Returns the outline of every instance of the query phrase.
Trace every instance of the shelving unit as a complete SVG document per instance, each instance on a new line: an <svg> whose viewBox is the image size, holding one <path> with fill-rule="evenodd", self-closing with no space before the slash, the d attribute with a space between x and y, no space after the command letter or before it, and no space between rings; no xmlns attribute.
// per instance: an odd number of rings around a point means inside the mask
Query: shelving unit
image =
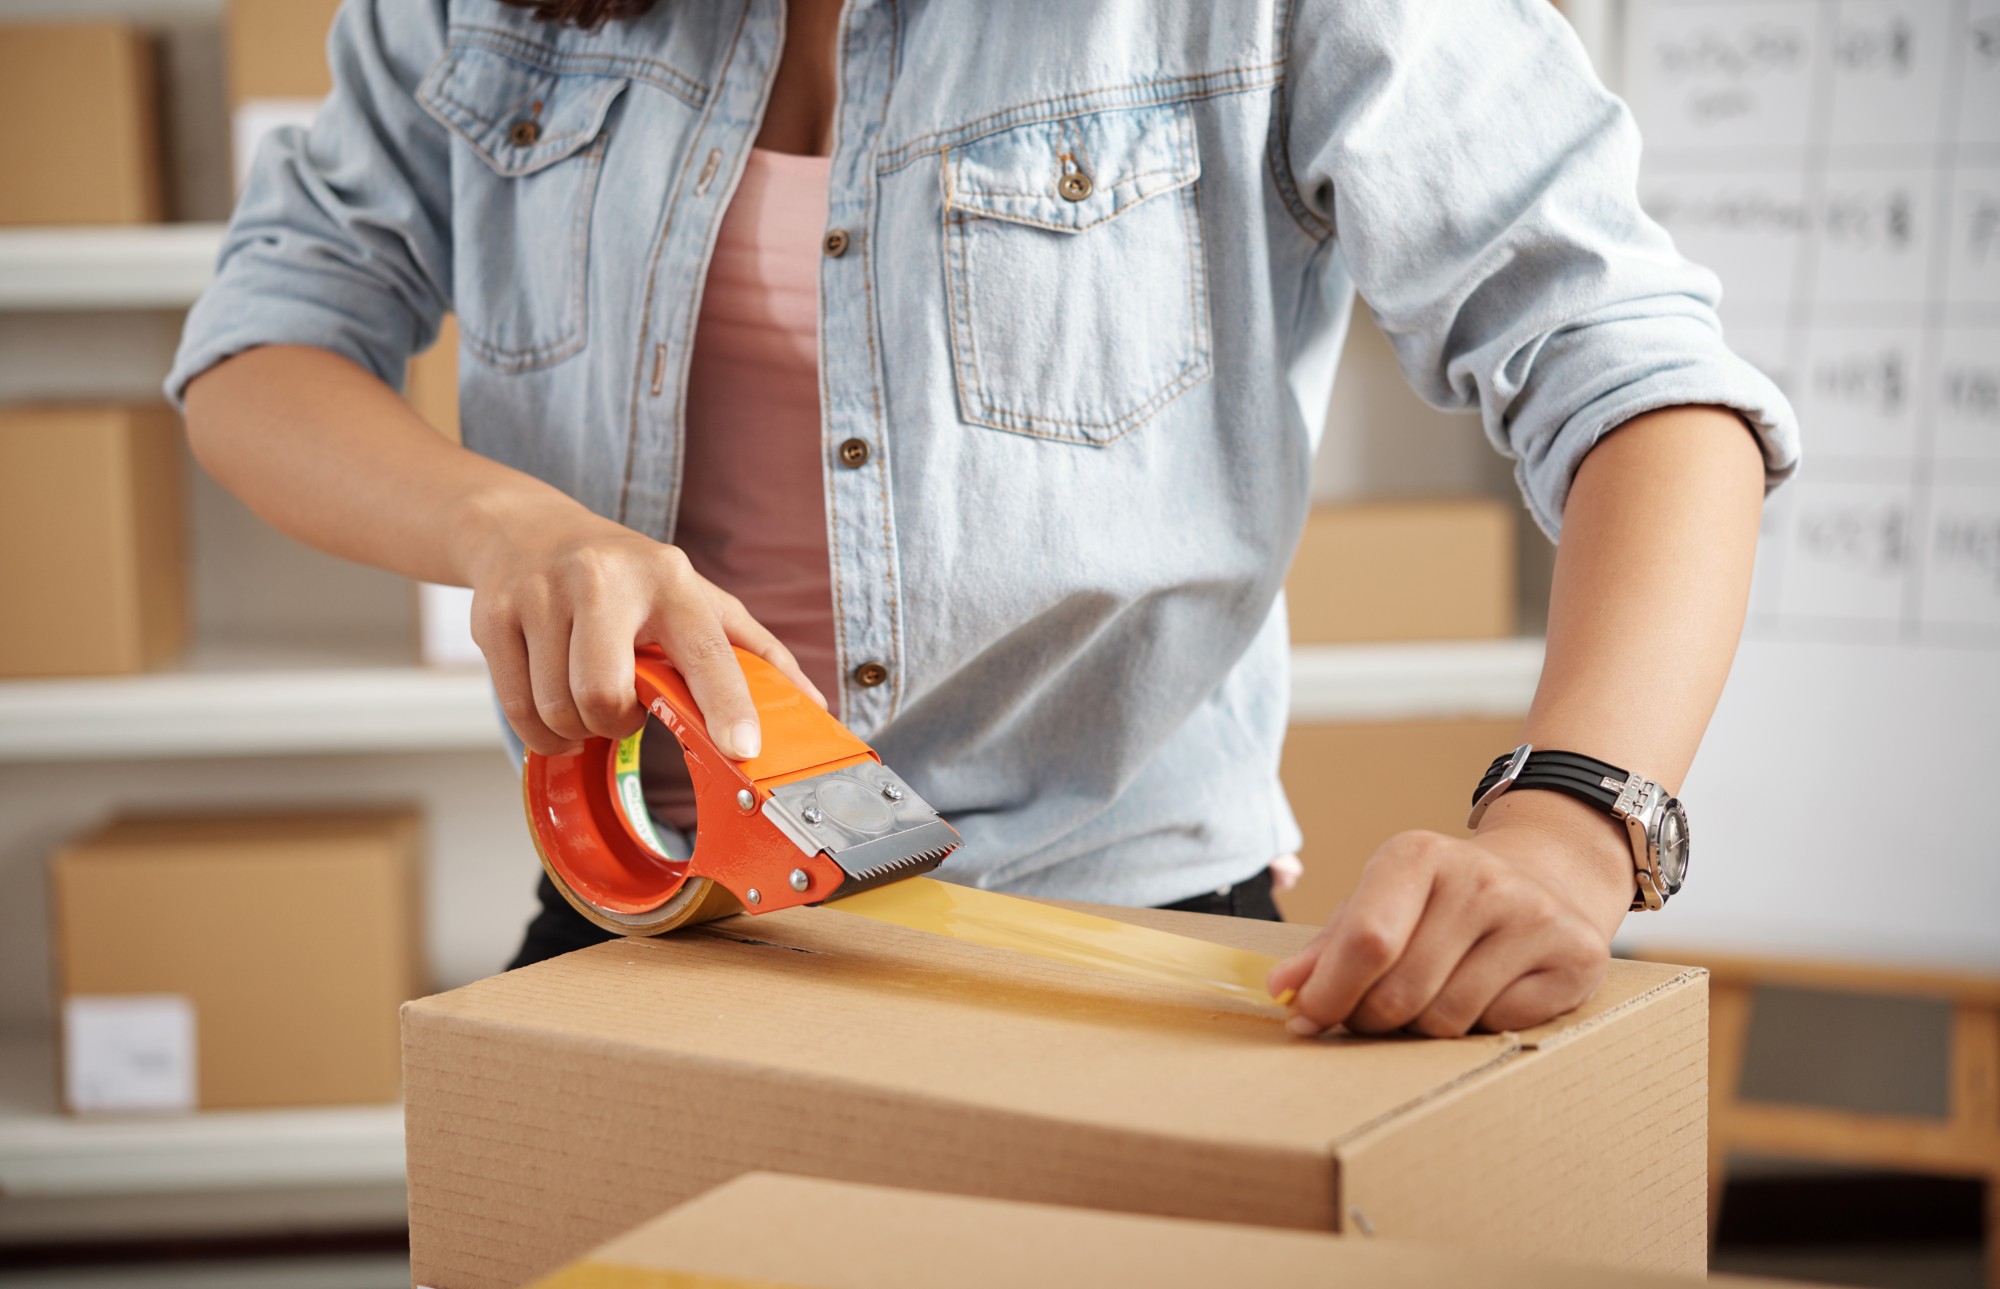
<svg viewBox="0 0 2000 1289"><path fill-rule="evenodd" d="M452 750L500 747L497 712L483 671L433 669L364 655L325 655L268 647L198 652L180 669L127 677L0 681L0 762Z"/></svg>
<svg viewBox="0 0 2000 1289"><path fill-rule="evenodd" d="M64 1239L148 1227L151 1214L165 1212L174 1226L283 1226L331 1209L352 1225L387 1227L399 1222L403 1174L403 1111L396 1105L214 1112L186 1116L79 1118L64 1114L54 1102L54 1058L50 1037L43 1033L0 1034L0 1210L0 1246L32 1222Z"/></svg>
<svg viewBox="0 0 2000 1289"><path fill-rule="evenodd" d="M500 746L498 720L486 678L478 670L448 670L267 648L200 652L182 669L129 677L0 682L0 762L480 749ZM1361 721L1519 714L1525 711L1541 667L1542 642L1537 639L1381 645L1302 646L1293 651L1292 720L1299 722Z"/></svg>
<svg viewBox="0 0 2000 1289"><path fill-rule="evenodd" d="M0 230L0 310L158 309L187 307L210 280L225 229L219 222L131 227L85 228L36 228Z"/></svg>
<svg viewBox="0 0 2000 1289"><path fill-rule="evenodd" d="M1538 637L1493 640L1421 642L1379 645L1308 645L1293 648L1290 716L1294 723L1360 722L1414 719L1520 715L1526 713L1542 668L1545 641Z"/></svg>
<svg viewBox="0 0 2000 1289"><path fill-rule="evenodd" d="M400 1184L403 1177L403 1125L400 1105L215 1112L176 1117L76 1118L63 1113L52 1103L52 1051L46 1036L0 1039L0 1192L11 1199L66 1198L144 1193L245 1190L265 1187Z"/></svg>

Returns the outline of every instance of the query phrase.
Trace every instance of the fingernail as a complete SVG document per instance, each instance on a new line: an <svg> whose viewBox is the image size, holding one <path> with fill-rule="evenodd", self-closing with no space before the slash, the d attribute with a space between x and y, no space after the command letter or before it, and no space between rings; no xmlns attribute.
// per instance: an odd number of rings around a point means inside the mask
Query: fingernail
<svg viewBox="0 0 2000 1289"><path fill-rule="evenodd" d="M1292 1016L1286 1023L1287 1030L1293 1034L1303 1037L1314 1037L1324 1032L1324 1028L1306 1016Z"/></svg>
<svg viewBox="0 0 2000 1289"><path fill-rule="evenodd" d="M1287 988L1275 996L1274 1003L1280 1007L1289 1006L1296 998L1298 992L1296 988Z"/></svg>
<svg viewBox="0 0 2000 1289"><path fill-rule="evenodd" d="M761 748L760 730L757 724L749 721L740 721L731 728L730 741L735 759L742 760L751 759L759 755Z"/></svg>

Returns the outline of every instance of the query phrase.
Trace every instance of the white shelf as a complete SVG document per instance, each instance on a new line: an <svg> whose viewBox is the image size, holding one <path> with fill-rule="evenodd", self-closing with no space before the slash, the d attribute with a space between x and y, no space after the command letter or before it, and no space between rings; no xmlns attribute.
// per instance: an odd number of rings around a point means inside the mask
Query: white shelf
<svg viewBox="0 0 2000 1289"><path fill-rule="evenodd" d="M206 652L185 669L128 677L0 682L0 762L485 749L501 746L498 720L484 672L377 663L267 648ZM1385 645L1302 646L1294 650L1292 720L1309 723L1524 714L1538 678L1544 644L1537 639Z"/></svg>
<svg viewBox="0 0 2000 1289"><path fill-rule="evenodd" d="M252 1191L266 1188L401 1185L404 1175L403 1118L400 1106L335 1107L319 1109L213 1112L158 1118L92 1119L67 1116L53 1106L54 1063L47 1040L17 1038L0 1042L0 1194L10 1199L75 1199L99 1196L211 1191Z"/></svg>
<svg viewBox="0 0 2000 1289"><path fill-rule="evenodd" d="M1290 716L1296 724L1434 718L1521 716L1527 711L1540 675L1545 644L1539 637L1492 640L1425 642L1377 645L1310 645L1294 647Z"/></svg>
<svg viewBox="0 0 2000 1289"><path fill-rule="evenodd" d="M186 668L136 676L0 682L0 762L479 749L501 747L499 719L483 670L446 670L372 659L365 654L325 654L263 646L198 652Z"/></svg>
<svg viewBox="0 0 2000 1289"><path fill-rule="evenodd" d="M31 228L0 230L0 310L56 310L182 308L189 306L211 278L225 229L217 222L92 228Z"/></svg>

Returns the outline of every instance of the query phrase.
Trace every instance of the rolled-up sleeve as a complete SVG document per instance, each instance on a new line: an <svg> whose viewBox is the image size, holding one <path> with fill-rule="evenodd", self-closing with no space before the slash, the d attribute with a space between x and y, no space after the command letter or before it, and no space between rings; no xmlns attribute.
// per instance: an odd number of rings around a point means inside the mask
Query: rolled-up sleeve
<svg viewBox="0 0 2000 1289"><path fill-rule="evenodd" d="M1675 405L1712 404L1736 409L1758 438L1771 488L1795 471L1799 452L1795 415L1778 387L1726 347L1716 312L1721 287L1714 274L1683 259L1636 199L1640 138L1627 108L1597 80L1578 41L1547 0L1302 0L1290 28L1283 158L1307 218L1333 236L1352 282L1390 339L1408 381L1427 402L1450 410L1480 409L1488 438L1511 459L1529 508L1547 533L1556 535L1574 471L1600 437L1639 413Z"/></svg>
<svg viewBox="0 0 2000 1289"><path fill-rule="evenodd" d="M344 0L328 43L334 90L309 129L283 128L264 139L228 229L213 280L191 310L165 391L178 407L189 381L221 360L258 345L309 344L341 354L393 385L400 385L408 357L431 343L451 298L450 181L445 130L416 103L415 87L444 51L444 0Z"/></svg>

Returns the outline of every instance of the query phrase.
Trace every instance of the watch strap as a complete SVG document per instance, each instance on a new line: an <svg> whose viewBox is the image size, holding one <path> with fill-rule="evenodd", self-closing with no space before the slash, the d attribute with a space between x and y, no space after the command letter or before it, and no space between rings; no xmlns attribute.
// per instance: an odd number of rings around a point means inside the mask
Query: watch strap
<svg viewBox="0 0 2000 1289"><path fill-rule="evenodd" d="M1512 789L1535 788L1557 791L1609 812L1616 802L1629 776L1625 771L1600 760L1581 754L1557 750L1533 749L1513 780ZM1511 753L1496 759L1482 778L1472 797L1475 803L1499 783L1512 759Z"/></svg>

